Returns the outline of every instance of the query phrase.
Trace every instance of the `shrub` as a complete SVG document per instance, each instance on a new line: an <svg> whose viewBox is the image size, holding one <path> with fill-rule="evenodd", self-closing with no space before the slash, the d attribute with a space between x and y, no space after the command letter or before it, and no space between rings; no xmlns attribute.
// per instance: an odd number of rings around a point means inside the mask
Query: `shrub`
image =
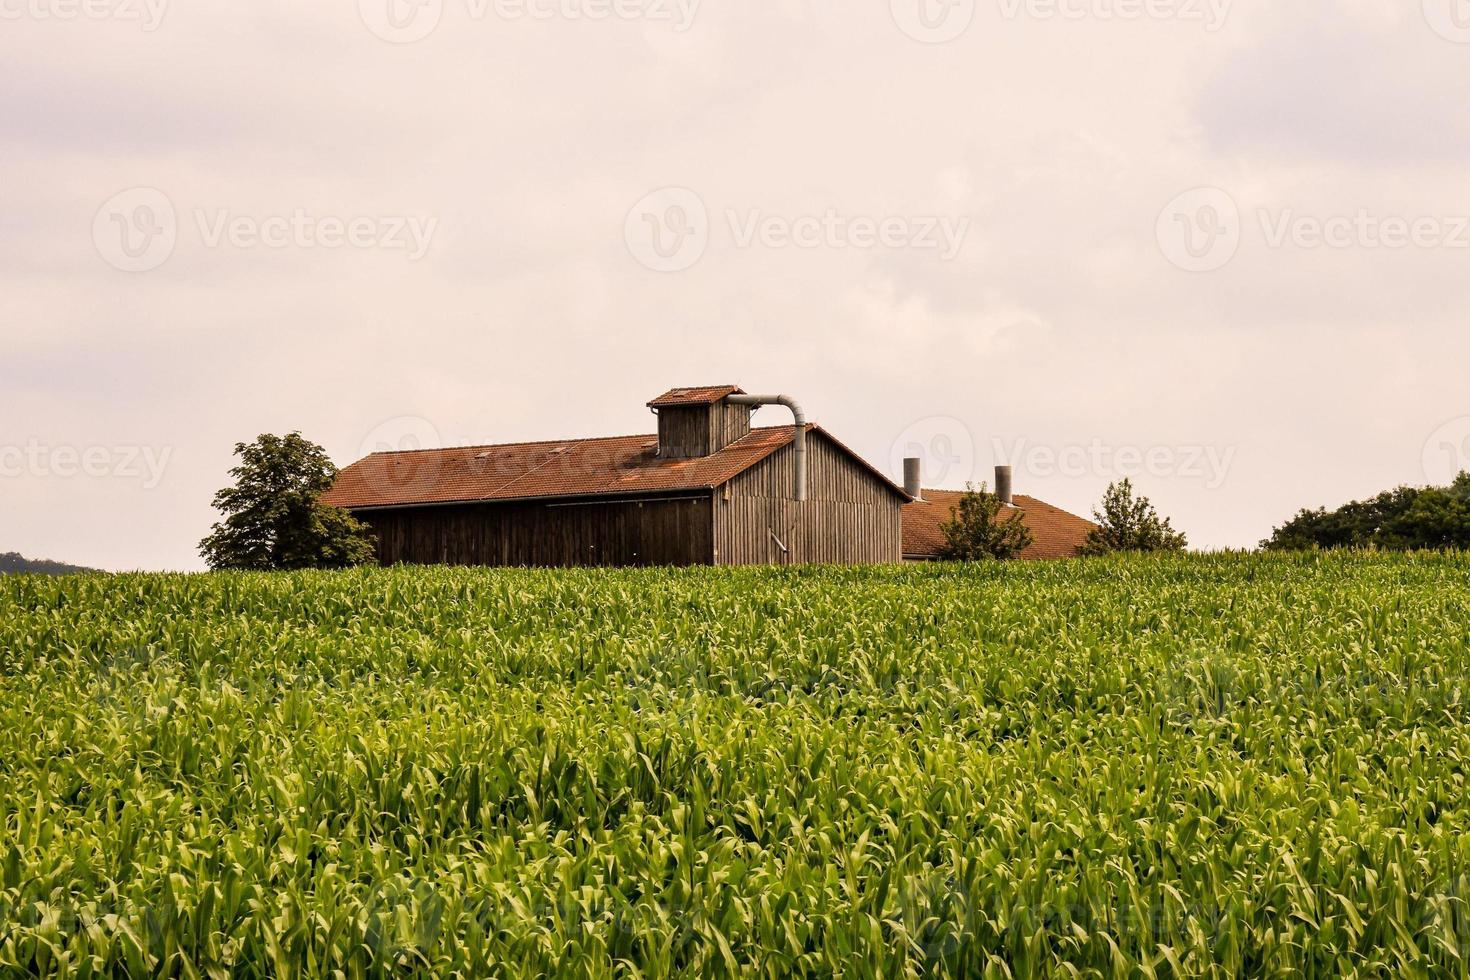
<svg viewBox="0 0 1470 980"><path fill-rule="evenodd" d="M1032 543L1033 537L1020 512L1016 511L1003 520L998 517L1003 505L997 495L988 492L984 483L977 489L971 484L953 509L951 519L940 526L946 542L940 554L942 559L964 561L1003 560L1013 559Z"/></svg>
<svg viewBox="0 0 1470 980"><path fill-rule="evenodd" d="M1131 481L1126 478L1109 486L1099 509L1094 510L1094 519L1099 526L1091 532L1081 550L1083 555L1098 555L1115 552L1138 552L1183 551L1188 545L1184 534L1174 530L1168 518L1161 518L1148 498L1140 495L1135 497Z"/></svg>

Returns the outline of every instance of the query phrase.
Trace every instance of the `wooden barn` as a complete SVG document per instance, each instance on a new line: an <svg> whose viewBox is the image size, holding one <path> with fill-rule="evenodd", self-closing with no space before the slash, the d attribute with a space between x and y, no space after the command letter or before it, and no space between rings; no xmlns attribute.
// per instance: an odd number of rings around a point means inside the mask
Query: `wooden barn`
<svg viewBox="0 0 1470 980"><path fill-rule="evenodd" d="M345 468L324 501L348 510L375 529L381 563L555 566L821 564L897 563L903 559L902 513L911 496L817 425L808 424L798 404L784 396L753 396L734 386L673 389L647 404L657 416L657 434L374 454ZM752 429L750 415L762 405L781 405L793 412L794 425Z"/></svg>

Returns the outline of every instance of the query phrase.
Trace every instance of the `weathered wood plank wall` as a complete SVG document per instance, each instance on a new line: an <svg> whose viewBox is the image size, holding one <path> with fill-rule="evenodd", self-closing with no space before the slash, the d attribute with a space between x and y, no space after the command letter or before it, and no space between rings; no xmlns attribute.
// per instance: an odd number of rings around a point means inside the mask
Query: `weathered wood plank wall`
<svg viewBox="0 0 1470 980"><path fill-rule="evenodd" d="M808 440L808 501L799 504L793 499L794 451L789 445L729 483L729 493L717 493L715 504L715 550L718 564L790 564L811 562L845 564L896 563L902 560L901 499L864 467L855 462L821 433L813 433Z"/></svg>
<svg viewBox="0 0 1470 980"><path fill-rule="evenodd" d="M659 410L659 453L666 458L697 458L713 454L750 432L750 411L746 406L721 404L663 408Z"/></svg>
<svg viewBox="0 0 1470 980"><path fill-rule="evenodd" d="M709 406L669 407L660 409L658 413L658 451L662 458L699 458L710 454L711 434L711 412Z"/></svg>
<svg viewBox="0 0 1470 980"><path fill-rule="evenodd" d="M713 529L710 495L701 494L679 499L563 504L527 503L489 503L357 513L377 533L379 561L384 564L438 564L541 567L709 564L713 559Z"/></svg>

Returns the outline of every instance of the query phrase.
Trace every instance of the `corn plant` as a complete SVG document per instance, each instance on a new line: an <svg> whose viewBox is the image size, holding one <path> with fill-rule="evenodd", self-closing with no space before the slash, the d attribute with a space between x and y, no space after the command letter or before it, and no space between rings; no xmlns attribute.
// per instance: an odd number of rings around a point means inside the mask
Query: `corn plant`
<svg viewBox="0 0 1470 980"><path fill-rule="evenodd" d="M87 977L687 976L1002 977L1470 976L1470 809L1465 782L1470 761L1470 556L1216 555L864 569L546 571L405 568L322 573L0 578L0 975Z"/></svg>

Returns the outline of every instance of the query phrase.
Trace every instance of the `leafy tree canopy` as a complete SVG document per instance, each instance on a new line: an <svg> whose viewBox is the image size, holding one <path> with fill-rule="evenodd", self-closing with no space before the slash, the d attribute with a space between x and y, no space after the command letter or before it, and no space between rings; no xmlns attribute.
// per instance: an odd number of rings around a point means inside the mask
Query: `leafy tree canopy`
<svg viewBox="0 0 1470 980"><path fill-rule="evenodd" d="M1470 472L1461 472L1449 487L1399 487L1367 500L1353 501L1330 512L1326 508L1304 509L1285 524L1274 529L1271 537L1262 542L1262 548L1275 551L1350 548L1373 548L1389 551L1470 549Z"/></svg>
<svg viewBox="0 0 1470 980"><path fill-rule="evenodd" d="M953 510L951 520L940 525L946 542L940 556L947 560L975 561L1012 559L1032 543L1033 537L1018 510L1002 521L997 518L1003 504L997 495L988 492L983 482L978 489L970 485Z"/></svg>
<svg viewBox="0 0 1470 980"><path fill-rule="evenodd" d="M319 498L334 482L338 470L322 448L294 432L285 436L261 435L252 443L236 444L235 453L242 461L229 472L236 482L215 495L214 506L226 516L200 544L201 554L212 569L271 570L350 567L372 561L376 550L370 531L346 511L320 503Z"/></svg>
<svg viewBox="0 0 1470 980"><path fill-rule="evenodd" d="M1173 529L1169 519L1160 517L1150 500L1142 495L1135 496L1130 478L1109 485L1099 509L1094 510L1094 520L1100 526L1091 532L1080 551L1084 555L1099 555L1114 552L1138 552L1183 551L1188 545L1184 534Z"/></svg>
<svg viewBox="0 0 1470 980"><path fill-rule="evenodd" d="M0 555L0 575L9 574L30 574L55 576L75 574L91 573L97 570L46 560L36 560L28 559L18 553L13 552Z"/></svg>

